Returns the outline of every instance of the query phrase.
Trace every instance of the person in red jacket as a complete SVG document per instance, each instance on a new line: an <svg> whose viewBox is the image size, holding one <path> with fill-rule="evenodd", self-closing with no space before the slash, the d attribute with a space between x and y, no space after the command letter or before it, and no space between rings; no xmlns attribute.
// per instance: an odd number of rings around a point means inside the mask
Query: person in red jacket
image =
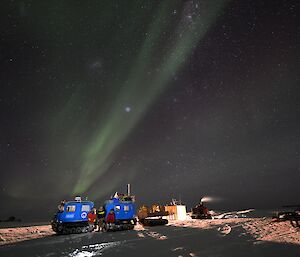
<svg viewBox="0 0 300 257"><path fill-rule="evenodd" d="M115 214L113 209L111 209L108 214L106 218L106 220L105 231L109 231L114 229L115 218Z"/></svg>
<svg viewBox="0 0 300 257"><path fill-rule="evenodd" d="M97 218L96 209L94 208L89 212L87 218L88 216L88 221L90 226L96 226L97 224Z"/></svg>
<svg viewBox="0 0 300 257"><path fill-rule="evenodd" d="M111 209L106 218L106 223L109 224L116 222L115 221L115 214L113 209Z"/></svg>

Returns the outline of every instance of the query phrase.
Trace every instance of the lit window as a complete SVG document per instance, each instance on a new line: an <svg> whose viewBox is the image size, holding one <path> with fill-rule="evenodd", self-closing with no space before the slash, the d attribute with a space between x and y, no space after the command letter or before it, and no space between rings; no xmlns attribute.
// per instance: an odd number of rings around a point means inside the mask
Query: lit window
<svg viewBox="0 0 300 257"><path fill-rule="evenodd" d="M90 206L88 205L82 205L81 211L84 212L89 212L90 210Z"/></svg>
<svg viewBox="0 0 300 257"><path fill-rule="evenodd" d="M115 205L115 211L120 211L121 210L121 206L117 205L116 207Z"/></svg>
<svg viewBox="0 0 300 257"><path fill-rule="evenodd" d="M69 205L68 207L67 205L66 211L69 212L75 212L76 208L76 206L74 205Z"/></svg>

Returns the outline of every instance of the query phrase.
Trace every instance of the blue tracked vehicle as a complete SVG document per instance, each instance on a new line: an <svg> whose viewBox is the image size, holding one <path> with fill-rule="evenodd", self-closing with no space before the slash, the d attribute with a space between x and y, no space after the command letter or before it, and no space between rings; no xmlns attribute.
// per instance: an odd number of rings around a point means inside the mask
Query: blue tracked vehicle
<svg viewBox="0 0 300 257"><path fill-rule="evenodd" d="M130 195L130 186L128 183L127 194L128 195L120 194L121 195L115 194L115 195L112 199L105 202L104 207L106 211L106 218L111 209L112 210L113 210L115 214L115 222L112 224L107 225L107 230L115 231L118 230L130 230L134 228L134 226L137 222L135 213L136 213L135 201L135 197Z"/></svg>
<svg viewBox="0 0 300 257"><path fill-rule="evenodd" d="M59 204L59 211L55 215L51 223L53 231L59 234L83 233L91 231L95 228L89 225L88 220L88 214L93 207L94 207L94 203L90 201L81 201L81 198L77 197L76 196L75 201L70 201Z"/></svg>

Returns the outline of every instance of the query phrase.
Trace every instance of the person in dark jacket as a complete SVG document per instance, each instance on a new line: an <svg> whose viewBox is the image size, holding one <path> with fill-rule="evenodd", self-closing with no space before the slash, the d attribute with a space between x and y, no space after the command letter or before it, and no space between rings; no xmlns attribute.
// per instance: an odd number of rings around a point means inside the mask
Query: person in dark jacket
<svg viewBox="0 0 300 257"><path fill-rule="evenodd" d="M106 210L105 209L103 206L100 206L97 213L98 223L98 232L102 231L100 232L103 232L104 231L105 223Z"/></svg>

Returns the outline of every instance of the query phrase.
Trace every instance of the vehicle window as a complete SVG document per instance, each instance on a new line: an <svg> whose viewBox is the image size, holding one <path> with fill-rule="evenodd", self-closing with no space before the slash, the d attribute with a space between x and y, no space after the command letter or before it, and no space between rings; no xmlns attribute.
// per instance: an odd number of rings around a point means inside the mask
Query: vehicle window
<svg viewBox="0 0 300 257"><path fill-rule="evenodd" d="M81 211L83 212L86 211L84 212L89 212L90 210L90 206L88 205L82 205Z"/></svg>
<svg viewBox="0 0 300 257"><path fill-rule="evenodd" d="M121 209L121 206L117 205L116 207L115 205L115 210L118 211L122 210Z"/></svg>
<svg viewBox="0 0 300 257"><path fill-rule="evenodd" d="M129 211L129 206L127 205L124 206L124 211Z"/></svg>
<svg viewBox="0 0 300 257"><path fill-rule="evenodd" d="M75 212L76 208L76 206L74 205L69 205L68 207L67 205L66 211L69 212Z"/></svg>

